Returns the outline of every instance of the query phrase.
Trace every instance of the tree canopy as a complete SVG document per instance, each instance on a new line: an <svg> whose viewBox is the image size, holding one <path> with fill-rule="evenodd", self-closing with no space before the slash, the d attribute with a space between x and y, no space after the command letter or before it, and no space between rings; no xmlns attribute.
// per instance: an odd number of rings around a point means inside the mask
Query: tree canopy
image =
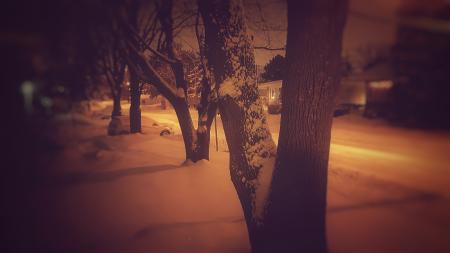
<svg viewBox="0 0 450 253"><path fill-rule="evenodd" d="M267 81L282 80L284 76L285 63L285 59L284 57L280 55L275 55L264 67L264 71L262 74L262 78Z"/></svg>

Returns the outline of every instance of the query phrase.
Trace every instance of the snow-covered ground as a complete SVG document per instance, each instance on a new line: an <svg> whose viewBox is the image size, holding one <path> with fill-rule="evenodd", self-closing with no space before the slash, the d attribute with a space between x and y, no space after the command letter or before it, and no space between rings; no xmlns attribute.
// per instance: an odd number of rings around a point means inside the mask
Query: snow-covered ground
<svg viewBox="0 0 450 253"><path fill-rule="evenodd" d="M43 228L39 239L44 247L56 252L249 252L248 239L240 205L230 179L228 169L228 156L219 117L218 126L219 152L215 150L214 131L213 127L211 142L211 161L182 165L184 157L183 145L173 110L160 110L154 107L143 106L143 134L106 137L106 128L108 121L100 118L110 110L100 105L90 118L78 117L63 121L55 131L54 137L63 147L59 152L50 154L44 159L54 166L48 166L50 178L33 192L32 198L39 227ZM398 252L450 252L450 172L448 152L450 148L450 134L425 132L391 127L380 121L370 121L351 115L335 119L333 127L329 177L328 202L328 235L330 251L334 253L369 252L391 253ZM269 121L274 137L278 138L279 115L270 115ZM162 137L158 134L165 125L175 129L175 135Z"/></svg>

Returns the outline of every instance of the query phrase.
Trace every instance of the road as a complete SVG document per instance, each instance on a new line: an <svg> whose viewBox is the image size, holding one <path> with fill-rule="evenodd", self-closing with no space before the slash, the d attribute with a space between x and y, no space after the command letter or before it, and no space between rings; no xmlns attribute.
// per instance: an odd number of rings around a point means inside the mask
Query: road
<svg viewBox="0 0 450 253"><path fill-rule="evenodd" d="M356 115L348 115L334 119L332 130L328 199L328 230L330 247L337 252L450 252L450 243L446 238L450 238L450 160L448 151L450 150L450 133L431 132L393 127L380 120L368 120ZM144 116L178 127L174 111L160 111L144 112ZM277 141L279 133L280 115L269 115L268 120L273 137ZM220 150L226 149L222 125L218 119L218 134ZM378 245L368 250L367 245ZM196 120L194 111L192 117ZM211 137L214 139L214 130Z"/></svg>
<svg viewBox="0 0 450 253"><path fill-rule="evenodd" d="M380 120L369 120L353 115L336 118L333 123L330 159L330 165L337 164L346 169L366 173L386 180L390 180L416 188L423 191L437 193L450 199L450 159L449 155L450 145L450 134L406 129L393 127ZM143 116L148 117L174 128L176 132L180 132L175 113L171 110L157 110L155 111L144 111ZM274 141L278 140L279 133L280 115L269 115L268 120ZM225 145L225 140L222 125L218 116L218 131L219 145ZM197 121L197 114L192 110L193 121ZM214 140L215 136L214 131L210 131Z"/></svg>

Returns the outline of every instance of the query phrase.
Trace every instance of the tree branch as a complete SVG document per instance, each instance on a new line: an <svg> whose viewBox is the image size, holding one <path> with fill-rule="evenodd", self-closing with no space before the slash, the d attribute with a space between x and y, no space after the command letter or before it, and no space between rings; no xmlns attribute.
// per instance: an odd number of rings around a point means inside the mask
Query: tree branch
<svg viewBox="0 0 450 253"><path fill-rule="evenodd" d="M141 64L139 64L142 70L148 74L144 75L140 72L141 79L142 79L156 86L162 94L168 99L173 99L177 97L177 93L175 89L160 76L151 64L147 60L144 54L140 52L136 47L129 42L128 44L135 57L135 58L139 60ZM132 64L137 67L133 62ZM131 59L128 60L131 61Z"/></svg>

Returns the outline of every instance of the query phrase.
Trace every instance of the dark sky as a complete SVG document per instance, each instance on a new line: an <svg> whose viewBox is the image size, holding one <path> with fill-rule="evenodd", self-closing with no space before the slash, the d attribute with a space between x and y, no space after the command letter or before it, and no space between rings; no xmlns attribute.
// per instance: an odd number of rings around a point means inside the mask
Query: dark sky
<svg viewBox="0 0 450 253"><path fill-rule="evenodd" d="M410 5L415 3L426 7L431 6L436 2L449 1L447 0L350 0L350 8L347 24L344 35L344 52L358 48L372 46L390 46L395 40L396 25L394 20L396 11L401 4L406 2ZM284 47L286 36L286 0L243 0L246 8L246 14L250 31L254 37L256 45L267 45L270 39L270 47ZM29 4L31 0L16 0L25 4L15 4L16 7L23 6L28 6L28 8L23 8L19 11L22 17L29 17L28 22L34 17L33 13L45 11L40 15L40 19L45 19L53 14L44 12L51 9L51 0L35 2L31 1L35 6ZM197 43L195 40L194 31L190 29L185 29L180 38L181 42L187 47L197 48ZM270 51L256 50L256 57L257 64L263 65L276 54L283 54L283 51ZM257 24L260 26L264 24L271 28L273 28L271 32L265 33L258 29ZM176 5L184 7L182 3L186 3L186 0L175 0ZM195 6L195 1L193 0L191 5ZM22 13L30 12L30 15Z"/></svg>
<svg viewBox="0 0 450 253"><path fill-rule="evenodd" d="M396 29L394 18L396 10L403 0L350 0L350 10L344 36L344 52L353 50L358 48L375 46L378 47L385 47L389 46L394 42ZM287 22L285 1L279 0L244 0L246 7L246 14L250 29L255 39L255 45L268 45L268 38L270 38L270 47L283 47L285 43L286 35L285 31ZM284 54L284 51L276 51L256 50L256 61L258 65L263 65L271 58L277 54ZM253 23L257 22L261 23L261 11L265 22L269 27L273 27L275 31L266 33L256 30ZM193 47L196 45L195 38L191 38L192 31L186 31L183 35L182 39ZM258 9L258 2L262 9Z"/></svg>
<svg viewBox="0 0 450 253"><path fill-rule="evenodd" d="M406 2L410 5L416 4L421 5L425 8L431 6L437 2L443 2L448 0L350 0L350 9L344 35L343 48L344 53L360 48L371 47L389 47L395 40L396 27L395 14L400 5ZM285 45L287 20L286 13L286 0L244 0L249 29L255 40L255 45L260 46L282 47ZM48 17L53 16L58 12L50 13L51 7L51 0L35 2L31 1L35 6L29 4L30 0L16 0L25 4L14 4L20 9L15 11L21 13L18 18L27 18L23 23L32 23L36 13L40 13L39 20L42 24L42 20L48 20L52 25L56 22ZM183 30L179 40L187 48L197 49L197 44L193 28ZM284 51L274 51L256 50L256 62L260 65L264 65L271 58L277 54L284 54ZM273 31L269 32L262 32L259 28L263 25L267 26ZM186 0L175 0L175 2L181 3L186 2ZM192 6L194 9L196 1L192 0ZM11 25L7 22L1 22L6 26ZM27 5L29 8L22 8ZM3 11L10 12L8 9Z"/></svg>

